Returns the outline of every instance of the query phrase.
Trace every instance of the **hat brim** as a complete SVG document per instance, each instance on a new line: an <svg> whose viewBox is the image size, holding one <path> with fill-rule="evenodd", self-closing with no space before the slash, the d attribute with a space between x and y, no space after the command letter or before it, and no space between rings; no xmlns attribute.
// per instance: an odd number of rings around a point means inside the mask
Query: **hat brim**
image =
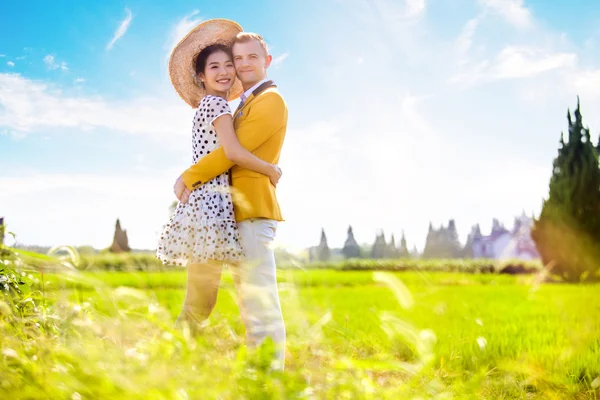
<svg viewBox="0 0 600 400"><path fill-rule="evenodd" d="M198 106L202 98L206 96L206 90L202 88L197 84L195 68L195 61L197 54L206 47L210 45L219 43L231 47L234 39L237 34L243 31L243 28L236 22L224 19L212 19L201 23L193 29L174 47L169 60L169 73L172 84L179 95L187 104L194 108ZM229 92L228 101L236 99L244 92L240 81L236 77L232 86Z"/></svg>

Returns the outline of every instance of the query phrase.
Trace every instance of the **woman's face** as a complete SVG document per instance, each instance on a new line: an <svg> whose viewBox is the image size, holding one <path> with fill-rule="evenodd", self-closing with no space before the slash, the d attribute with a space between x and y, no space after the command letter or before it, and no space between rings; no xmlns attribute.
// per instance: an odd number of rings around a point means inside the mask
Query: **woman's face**
<svg viewBox="0 0 600 400"><path fill-rule="evenodd" d="M235 68L232 60L229 55L222 51L218 51L208 56L203 76L201 73L200 76L208 92L228 92L234 82L235 76Z"/></svg>

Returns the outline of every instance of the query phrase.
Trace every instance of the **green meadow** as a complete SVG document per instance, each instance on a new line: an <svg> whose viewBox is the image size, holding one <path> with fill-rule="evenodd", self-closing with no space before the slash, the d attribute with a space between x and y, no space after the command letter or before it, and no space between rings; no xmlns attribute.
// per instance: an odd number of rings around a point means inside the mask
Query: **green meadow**
<svg viewBox="0 0 600 400"><path fill-rule="evenodd" d="M244 346L244 327L240 321L231 276L225 272L216 308L197 338L172 327L185 295L185 271L149 272L81 272L67 267L60 272L40 272L5 260L4 301L0 303L0 398L103 399L339 399L594 399L600 397L600 284L578 284L546 283L541 273L515 276L492 273L435 272L425 270L401 271L353 271L334 269L283 269L279 274L281 299L288 335L286 369L283 373L269 371L270 342L257 350ZM5 284L11 280L22 291L11 298Z"/></svg>

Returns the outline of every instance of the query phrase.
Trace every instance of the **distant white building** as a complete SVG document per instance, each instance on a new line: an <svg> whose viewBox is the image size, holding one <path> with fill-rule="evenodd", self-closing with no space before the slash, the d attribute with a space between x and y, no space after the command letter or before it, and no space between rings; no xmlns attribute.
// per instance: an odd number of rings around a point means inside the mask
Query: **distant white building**
<svg viewBox="0 0 600 400"><path fill-rule="evenodd" d="M493 224L491 232L489 236L482 236L478 225L474 227L470 235L468 243L471 243L472 254L473 258L508 259L520 259L527 260L538 259L539 257L535 244L531 236L531 229L534 221L523 213L520 217L515 218L514 225L510 231L503 226L497 219L493 219Z"/></svg>

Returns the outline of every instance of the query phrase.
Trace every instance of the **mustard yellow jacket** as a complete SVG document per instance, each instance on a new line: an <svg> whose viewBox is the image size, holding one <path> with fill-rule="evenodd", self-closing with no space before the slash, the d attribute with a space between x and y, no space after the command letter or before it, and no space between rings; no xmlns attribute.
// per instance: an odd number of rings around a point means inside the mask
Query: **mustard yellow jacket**
<svg viewBox="0 0 600 400"><path fill-rule="evenodd" d="M251 218L265 218L279 221L283 220L275 189L268 177L259 173L237 166L226 157L223 148L220 147L202 158L183 173L182 178L187 187L191 190L219 175L231 169L231 189L233 198L236 221L242 221ZM258 157L270 163L278 164L287 128L288 111L286 103L275 87L271 87L255 95L250 95L246 100L241 108L234 113L234 125L236 133L241 145Z"/></svg>

